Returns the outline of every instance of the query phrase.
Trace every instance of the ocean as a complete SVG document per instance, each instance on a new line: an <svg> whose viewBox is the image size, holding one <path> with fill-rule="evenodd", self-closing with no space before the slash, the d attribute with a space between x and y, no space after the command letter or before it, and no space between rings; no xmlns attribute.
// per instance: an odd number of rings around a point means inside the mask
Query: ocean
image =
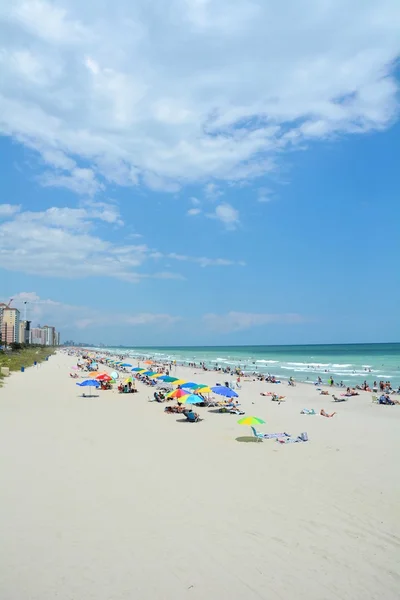
<svg viewBox="0 0 400 600"><path fill-rule="evenodd" d="M234 367L239 366L246 372L257 372L274 375L278 378L287 379L291 377L300 382L314 382L319 375L325 383L331 375L336 383L342 381L347 385L356 385L366 380L370 385L379 380L391 381L393 387L400 387L400 343L395 343L381 344L306 345L286 346L225 346L215 347L119 347L107 348L108 351L129 356L133 359L140 357L154 358L162 360L176 361L180 364L205 362L207 366Z"/></svg>

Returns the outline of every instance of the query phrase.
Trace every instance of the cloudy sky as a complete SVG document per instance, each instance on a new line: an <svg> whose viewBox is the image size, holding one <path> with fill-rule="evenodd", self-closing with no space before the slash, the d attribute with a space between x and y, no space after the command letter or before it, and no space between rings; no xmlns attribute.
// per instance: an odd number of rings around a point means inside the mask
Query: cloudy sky
<svg viewBox="0 0 400 600"><path fill-rule="evenodd" d="M399 99L400 7L398 0L335 0L287 0L152 0L86 0L0 0L0 298L22 306L25 300L32 323L47 322L61 328L63 338L115 344L205 344L393 341L399 338L400 185L398 176L400 148Z"/></svg>

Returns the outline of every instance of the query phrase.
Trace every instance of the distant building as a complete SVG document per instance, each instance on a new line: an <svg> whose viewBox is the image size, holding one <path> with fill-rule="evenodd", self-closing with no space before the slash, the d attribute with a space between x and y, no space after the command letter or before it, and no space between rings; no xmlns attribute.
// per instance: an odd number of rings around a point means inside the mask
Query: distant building
<svg viewBox="0 0 400 600"><path fill-rule="evenodd" d="M60 343L60 334L56 331L55 327L46 325L42 327L40 325L37 327L35 327L30 330L30 343L32 344L48 346L58 346Z"/></svg>
<svg viewBox="0 0 400 600"><path fill-rule="evenodd" d="M30 334L30 343L36 345L45 345L46 341L46 335L44 329L40 327L36 327L31 329Z"/></svg>
<svg viewBox="0 0 400 600"><path fill-rule="evenodd" d="M19 326L19 343L24 344L29 344L30 342L30 321L20 321Z"/></svg>
<svg viewBox="0 0 400 600"><path fill-rule="evenodd" d="M46 325L42 327L45 331L45 336L46 342L45 340L45 345L50 346L54 346L55 344L55 334L56 332L54 327Z"/></svg>
<svg viewBox="0 0 400 600"><path fill-rule="evenodd" d="M7 344L16 343L20 342L20 311L15 308L11 308L5 305L1 305L1 334L2 342Z"/></svg>

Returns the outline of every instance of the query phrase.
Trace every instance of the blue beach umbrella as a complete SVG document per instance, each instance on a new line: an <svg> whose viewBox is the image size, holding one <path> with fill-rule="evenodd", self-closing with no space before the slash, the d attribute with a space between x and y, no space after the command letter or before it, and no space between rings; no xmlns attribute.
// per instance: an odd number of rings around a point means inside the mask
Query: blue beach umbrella
<svg viewBox="0 0 400 600"><path fill-rule="evenodd" d="M179 398L179 402L181 403L190 404L198 404L203 402L203 399L199 396L194 394L190 394L190 395Z"/></svg>
<svg viewBox="0 0 400 600"><path fill-rule="evenodd" d="M131 371L136 372L141 371L144 369L141 367L135 367L137 368L132 368Z"/></svg>
<svg viewBox="0 0 400 600"><path fill-rule="evenodd" d="M85 380L85 381L75 384L81 387L100 387L101 384L96 380Z"/></svg>
<svg viewBox="0 0 400 600"><path fill-rule="evenodd" d="M190 382L182 384L182 387L192 389L190 388L195 388L200 387L199 384L193 382Z"/></svg>
<svg viewBox="0 0 400 600"><path fill-rule="evenodd" d="M99 381L95 380L85 380L85 381L75 384L81 387L93 387L97 388L101 385Z"/></svg>
<svg viewBox="0 0 400 600"><path fill-rule="evenodd" d="M227 397L238 397L238 395L235 391L228 387L224 386L216 386L211 388L214 393Z"/></svg>
<svg viewBox="0 0 400 600"><path fill-rule="evenodd" d="M119 365L122 367L132 367L132 364L128 363L123 363Z"/></svg>
<svg viewBox="0 0 400 600"><path fill-rule="evenodd" d="M144 376L150 376L156 374L156 373L151 371L147 371L141 374Z"/></svg>

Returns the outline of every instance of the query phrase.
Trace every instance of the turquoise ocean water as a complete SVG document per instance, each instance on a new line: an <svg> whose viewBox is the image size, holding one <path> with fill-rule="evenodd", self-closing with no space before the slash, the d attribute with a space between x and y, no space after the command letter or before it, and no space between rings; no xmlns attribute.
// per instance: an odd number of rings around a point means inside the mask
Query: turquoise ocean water
<svg viewBox="0 0 400 600"><path fill-rule="evenodd" d="M205 362L208 367L219 366L241 367L245 371L267 373L286 380L290 375L298 381L315 381L319 374L325 382L331 375L338 384L341 380L346 384L355 385L366 380L371 386L375 380L390 380L396 389L400 384L400 343L385 344L308 345L290 346L242 346L200 347L121 347L107 348L107 350L135 358L140 357L154 358L162 360L175 360L181 364Z"/></svg>

